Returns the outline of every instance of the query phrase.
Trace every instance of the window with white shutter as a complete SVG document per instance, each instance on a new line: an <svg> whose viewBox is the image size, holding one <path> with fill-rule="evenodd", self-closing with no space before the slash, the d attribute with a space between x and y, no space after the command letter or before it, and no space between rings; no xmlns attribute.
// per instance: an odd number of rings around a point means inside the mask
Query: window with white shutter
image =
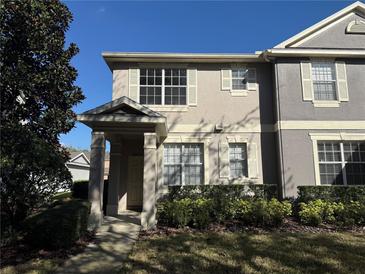
<svg viewBox="0 0 365 274"><path fill-rule="evenodd" d="M242 66L232 65L232 68L227 68L221 69L221 90L226 91L230 91L231 95L238 96L247 96L249 91L253 91L257 90L258 84L257 86L256 72L256 68Z"/></svg>

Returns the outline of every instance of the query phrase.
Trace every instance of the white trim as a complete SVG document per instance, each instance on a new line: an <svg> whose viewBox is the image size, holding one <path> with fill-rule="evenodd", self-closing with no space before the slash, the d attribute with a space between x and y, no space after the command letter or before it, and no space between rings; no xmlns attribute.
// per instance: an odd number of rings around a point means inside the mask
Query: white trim
<svg viewBox="0 0 365 274"><path fill-rule="evenodd" d="M334 26L343 21L354 14L354 12L352 12L335 21L322 28L306 37L303 39L295 43L290 45L290 47L298 47L304 43L314 38L320 34L324 32L330 28Z"/></svg>
<svg viewBox="0 0 365 274"><path fill-rule="evenodd" d="M223 124L221 125L223 129L222 132L225 133L248 133L275 132L274 125L270 124L264 124L248 123L243 125L237 124L231 123L233 124ZM195 133L193 134L202 133L215 133L216 124L168 124L169 129L169 133Z"/></svg>
<svg viewBox="0 0 365 274"><path fill-rule="evenodd" d="M359 1L357 1L334 14L328 17L314 25L306 29L292 37L282 42L274 47L275 48L284 48L292 45L316 32L320 29L323 28L329 24L330 24L335 21L353 11L358 10L364 13L365 13L365 4Z"/></svg>
<svg viewBox="0 0 365 274"><path fill-rule="evenodd" d="M260 175L259 168L258 147L259 146L255 145L255 152L254 150L256 161L256 166L257 176L253 177L250 176L249 172L250 158L250 154L249 150L251 149L250 146L252 144L256 144L252 142L250 143L248 138L243 136L235 135L233 136L226 136L226 138L228 145L228 155L229 173L230 173L230 161L229 157L230 155L229 148L229 144L233 144L240 143L246 144L247 169L248 177L245 176L237 178L232 178L230 174L229 174L228 180L239 181L243 180L244 182L256 180L260 178L259 173Z"/></svg>
<svg viewBox="0 0 365 274"><path fill-rule="evenodd" d="M146 104L148 105L143 105L154 111L169 112L187 112L189 108L189 106L185 105L150 105Z"/></svg>
<svg viewBox="0 0 365 274"><path fill-rule="evenodd" d="M355 133L342 132L338 133L309 133L311 140L319 140L338 141L365 141L365 133Z"/></svg>
<svg viewBox="0 0 365 274"><path fill-rule="evenodd" d="M365 34L365 20L355 20L351 21L347 26L346 29L346 33L349 34ZM358 30L351 30L351 28L355 25L359 25L364 29Z"/></svg>
<svg viewBox="0 0 365 274"><path fill-rule="evenodd" d="M320 164L318 156L318 141L339 141L341 149L341 161L343 172L343 181L344 185L347 185L346 176L346 170L344 169L345 165L343 145L343 141L365 141L365 133L348 133L341 132L339 133L308 133L312 141L313 153L313 160L315 175L315 185L321 185L320 179L320 175L319 164Z"/></svg>
<svg viewBox="0 0 365 274"><path fill-rule="evenodd" d="M86 160L89 165L90 165L90 161L83 152L82 152L78 154L67 162L70 163L74 164L76 163L72 162L81 156ZM77 163L75 164L79 164L81 163Z"/></svg>
<svg viewBox="0 0 365 274"><path fill-rule="evenodd" d="M275 129L278 130L290 130L313 129L330 129L339 130L344 129L355 130L365 130L365 121L313 121L309 120L305 121L301 120L291 120L287 121L279 121L279 122L275 124Z"/></svg>
<svg viewBox="0 0 365 274"><path fill-rule="evenodd" d="M184 143L198 143L203 145L203 154L204 168L204 172L203 176L205 177L203 179L204 185L210 184L209 183L210 178L209 173L209 146L211 138L212 137L195 137L188 135L177 135L175 136L169 136L164 140L163 144ZM163 173L163 160L162 162L162 175Z"/></svg>
<svg viewBox="0 0 365 274"><path fill-rule="evenodd" d="M319 100L313 100L313 106L319 108L327 108L340 107L340 101L336 100L331 101ZM336 89L336 93L338 97L338 92Z"/></svg>
<svg viewBox="0 0 365 274"><path fill-rule="evenodd" d="M339 57L360 58L365 58L365 50L358 49L354 50L344 49L314 49L292 48L275 48L273 49L268 49L263 53L265 57L321 57L325 58L332 57Z"/></svg>

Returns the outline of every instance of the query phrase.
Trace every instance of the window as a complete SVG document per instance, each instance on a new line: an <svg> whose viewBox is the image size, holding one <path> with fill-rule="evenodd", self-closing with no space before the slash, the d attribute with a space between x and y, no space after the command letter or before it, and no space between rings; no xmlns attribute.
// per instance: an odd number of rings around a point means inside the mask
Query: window
<svg viewBox="0 0 365 274"><path fill-rule="evenodd" d="M247 164L247 148L246 144L240 143L236 143L232 144L229 144L229 156L230 176L231 178L248 177Z"/></svg>
<svg viewBox="0 0 365 274"><path fill-rule="evenodd" d="M160 69L141 69L140 72L140 103L145 104L161 104L162 100L162 70Z"/></svg>
<svg viewBox="0 0 365 274"><path fill-rule="evenodd" d="M164 165L163 169L164 173L164 183L168 185L198 185L203 183L203 147L201 144L186 143L182 144L164 144Z"/></svg>
<svg viewBox="0 0 365 274"><path fill-rule="evenodd" d="M321 184L346 185L361 185L365 184L365 142L329 142L317 142L319 163L320 179Z"/></svg>
<svg viewBox="0 0 365 274"><path fill-rule="evenodd" d="M232 69L231 74L232 72L232 90L246 90L247 88L247 69L240 68L242 69Z"/></svg>
<svg viewBox="0 0 365 274"><path fill-rule="evenodd" d="M187 80L186 69L165 69L150 68L146 69L140 69L140 104L161 105L186 105L187 101L186 95L187 93Z"/></svg>
<svg viewBox="0 0 365 274"><path fill-rule="evenodd" d="M336 73L335 66L334 62L312 62L312 74L313 84L314 100L325 101L332 101L337 100L336 89Z"/></svg>
<svg viewBox="0 0 365 274"><path fill-rule="evenodd" d="M184 69L165 69L165 105L185 105L186 103L186 87L187 83L186 70Z"/></svg>

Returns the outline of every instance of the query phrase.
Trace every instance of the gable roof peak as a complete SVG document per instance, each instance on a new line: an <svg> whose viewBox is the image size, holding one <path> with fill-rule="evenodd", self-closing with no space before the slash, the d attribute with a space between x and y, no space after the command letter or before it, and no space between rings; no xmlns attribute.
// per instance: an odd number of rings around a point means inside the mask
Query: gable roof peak
<svg viewBox="0 0 365 274"><path fill-rule="evenodd" d="M361 13L365 14L365 5L363 2L357 1L344 8L332 15L328 17L308 28L286 40L275 46L274 48L286 48L291 46L309 36L328 25L349 14L357 11Z"/></svg>

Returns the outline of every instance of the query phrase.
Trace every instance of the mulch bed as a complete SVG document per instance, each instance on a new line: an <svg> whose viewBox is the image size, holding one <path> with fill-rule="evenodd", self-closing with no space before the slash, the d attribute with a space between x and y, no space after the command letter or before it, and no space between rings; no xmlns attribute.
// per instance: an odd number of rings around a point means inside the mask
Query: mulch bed
<svg viewBox="0 0 365 274"><path fill-rule="evenodd" d="M40 258L41 259L57 259L64 260L74 255L82 252L88 244L94 240L94 233L89 231L85 236L81 238L76 242L74 246L69 249L49 250L40 249L36 249L32 248L26 244L21 240L14 242L11 244L1 247L1 253L0 268L2 268L11 265L15 265L19 264L24 263L32 259Z"/></svg>
<svg viewBox="0 0 365 274"><path fill-rule="evenodd" d="M249 232L258 233L281 232L304 233L302 232L311 233L327 233L342 232L365 233L365 227L358 226L348 227L340 227L333 225L327 224L323 224L317 227L310 226L304 225L300 223L294 218L288 218L284 220L283 225L279 227L260 227L243 225L243 224L237 221L229 221L219 224L212 224L206 229L197 229L188 227L180 228L175 228L164 226L157 226L155 230L143 231L139 234L141 239L146 239L152 236L165 236L184 233L197 232Z"/></svg>

